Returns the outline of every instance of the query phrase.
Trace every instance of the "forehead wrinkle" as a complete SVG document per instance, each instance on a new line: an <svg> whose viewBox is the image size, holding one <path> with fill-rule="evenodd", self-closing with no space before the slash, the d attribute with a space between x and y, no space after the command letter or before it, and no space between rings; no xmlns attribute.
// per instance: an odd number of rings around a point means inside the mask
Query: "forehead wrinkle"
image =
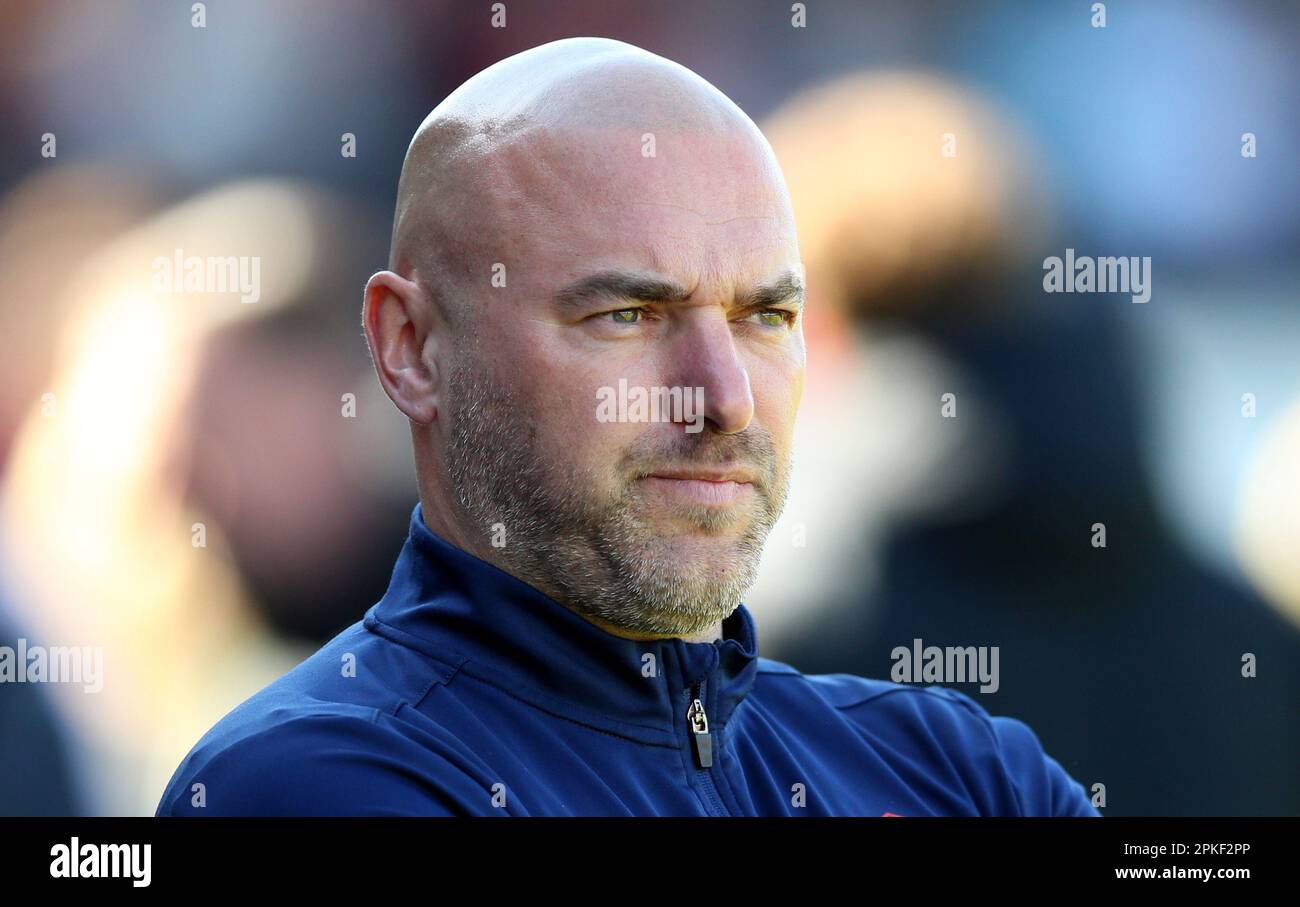
<svg viewBox="0 0 1300 907"><path fill-rule="evenodd" d="M704 212L684 204L662 201L635 200L628 203L633 206L642 206L666 208L672 208L689 212L701 218L705 225L714 226L726 224L741 220L768 220L773 219L777 216L771 212L759 214L740 214L711 221Z"/></svg>
<svg viewBox="0 0 1300 907"><path fill-rule="evenodd" d="M647 240L642 249L651 264L650 272L660 275L678 274L685 276L698 272L694 281L684 281L682 286L690 286L686 298L691 299L703 284L731 285L741 287L749 283L755 284L752 289L736 291L732 304L748 308L770 307L789 303L800 309L804 308L806 297L805 275L802 262L784 266L771 280L749 281L741 271L745 263L738 259L726 261L712 255L699 266L692 265L679 254L668 254L668 248L661 240ZM768 248L764 243L745 254Z"/></svg>

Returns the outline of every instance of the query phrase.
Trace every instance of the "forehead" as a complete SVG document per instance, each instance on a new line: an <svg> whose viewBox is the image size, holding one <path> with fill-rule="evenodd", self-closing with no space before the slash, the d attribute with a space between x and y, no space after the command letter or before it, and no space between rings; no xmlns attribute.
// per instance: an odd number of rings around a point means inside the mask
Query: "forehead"
<svg viewBox="0 0 1300 907"><path fill-rule="evenodd" d="M542 290L601 267L643 267L672 275L689 285L711 278L744 284L797 265L799 256L794 220L785 184L770 150L750 135L683 131L639 132L634 128L616 127L527 134L492 156L489 185L495 224L511 258Z"/></svg>

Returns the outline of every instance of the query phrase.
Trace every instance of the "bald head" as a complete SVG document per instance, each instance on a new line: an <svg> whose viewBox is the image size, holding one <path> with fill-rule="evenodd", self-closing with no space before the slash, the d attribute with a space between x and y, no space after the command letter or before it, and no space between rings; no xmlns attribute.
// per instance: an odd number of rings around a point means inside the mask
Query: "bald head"
<svg viewBox="0 0 1300 907"><path fill-rule="evenodd" d="M425 522L443 538L519 577L603 627L629 636L698 636L710 642L752 579L762 544L785 499L794 415L803 386L802 270L789 195L770 147L753 122L717 89L678 64L618 41L577 37L534 48L490 67L453 92L421 125L408 150L399 187L390 266L367 284L364 325L381 384L410 421ZM656 394L655 412L608 405L615 388Z"/></svg>
<svg viewBox="0 0 1300 907"><path fill-rule="evenodd" d="M576 216L617 200L643 204L696 207L694 193L681 193L655 181L646 160L668 153L679 170L710 147L784 189L770 146L750 118L714 86L679 64L629 44L606 38L568 38L532 48L494 64L465 82L432 111L416 131L405 158L399 184L389 267L424 284L448 317L455 317L454 306L474 300L473 287L485 285L492 265L521 250L524 229L563 230L570 226L555 218ZM705 216L731 216L725 211L712 211Z"/></svg>

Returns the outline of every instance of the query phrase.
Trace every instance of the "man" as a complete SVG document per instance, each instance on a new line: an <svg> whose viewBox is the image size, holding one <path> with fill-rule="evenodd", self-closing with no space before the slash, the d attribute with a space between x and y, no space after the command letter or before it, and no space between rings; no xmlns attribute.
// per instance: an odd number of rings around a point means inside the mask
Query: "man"
<svg viewBox="0 0 1300 907"><path fill-rule="evenodd" d="M203 738L179 767L157 810L159 815L312 814L431 815L1096 815L1085 794L1019 721L992 717L963 694L839 675L812 677L757 655L755 626L740 598L753 579L763 542L787 495L791 434L804 376L802 268L788 193L772 150L750 119L714 87L677 64L617 41L577 37L533 48L476 74L433 111L411 142L399 184L390 266L367 283L362 321L380 382L411 425L420 496L389 589L365 616L293 671L234 710Z"/></svg>

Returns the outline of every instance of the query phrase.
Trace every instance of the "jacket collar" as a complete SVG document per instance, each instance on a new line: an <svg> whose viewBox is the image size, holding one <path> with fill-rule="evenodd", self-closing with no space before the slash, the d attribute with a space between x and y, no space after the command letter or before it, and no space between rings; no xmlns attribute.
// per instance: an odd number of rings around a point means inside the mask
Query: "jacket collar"
<svg viewBox="0 0 1300 907"><path fill-rule="evenodd" d="M686 706L702 681L709 723L720 732L753 685L758 666L757 637L751 613L742 603L723 623L723 638L712 643L688 643L679 638L647 641L628 640L601 629L523 581L443 540L424 524L421 504L417 504L387 592L365 615L366 628L421 651L548 710L647 742L676 745Z"/></svg>

